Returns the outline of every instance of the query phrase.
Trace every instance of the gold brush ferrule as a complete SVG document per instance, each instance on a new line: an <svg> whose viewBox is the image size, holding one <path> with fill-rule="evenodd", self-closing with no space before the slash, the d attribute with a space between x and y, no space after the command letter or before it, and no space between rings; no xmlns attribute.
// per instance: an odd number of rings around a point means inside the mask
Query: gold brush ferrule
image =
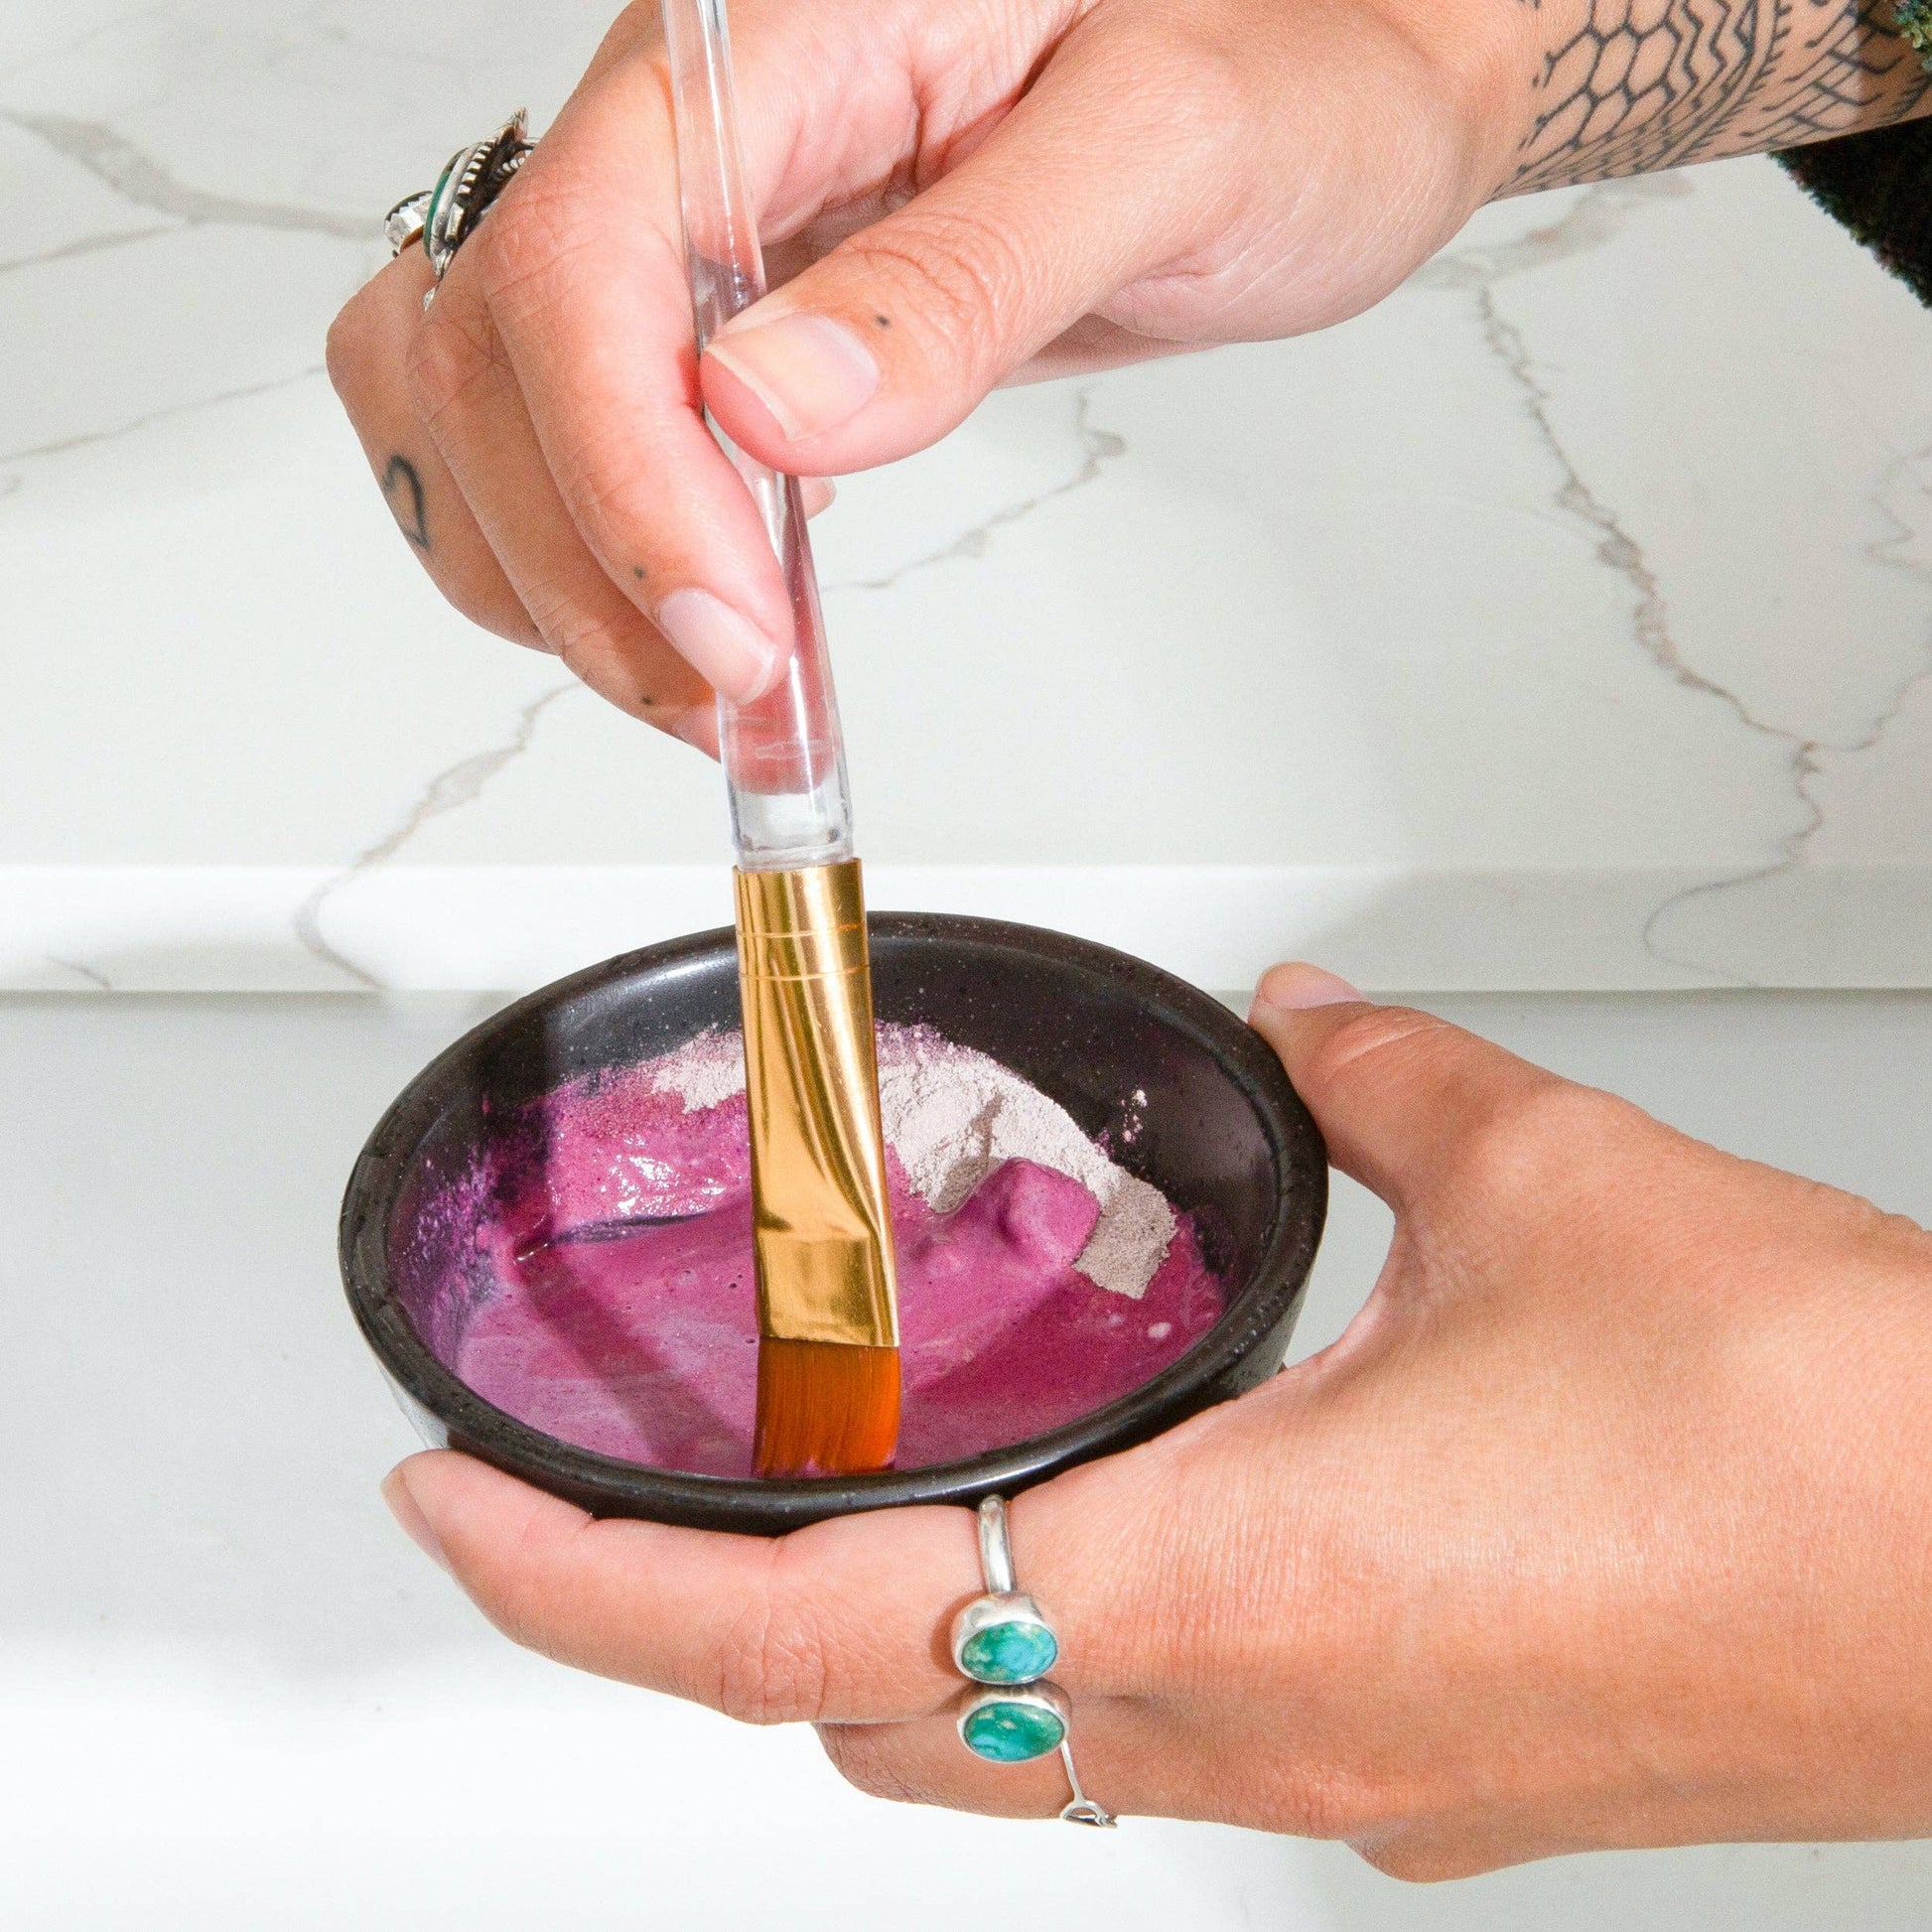
<svg viewBox="0 0 1932 1932"><path fill-rule="evenodd" d="M759 1333L770 1337L888 1347L897 1346L896 1276L879 1103L867 935L859 861L790 870L734 874L750 1126Z"/></svg>

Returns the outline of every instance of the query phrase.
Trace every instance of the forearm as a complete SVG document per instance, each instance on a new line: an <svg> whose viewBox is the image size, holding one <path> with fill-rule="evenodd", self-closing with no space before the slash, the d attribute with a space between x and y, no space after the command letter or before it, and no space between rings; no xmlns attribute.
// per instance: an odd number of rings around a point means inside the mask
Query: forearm
<svg viewBox="0 0 1932 1932"><path fill-rule="evenodd" d="M1726 156L1775 151L1932 113L1932 75L1894 27L1889 0L1513 0L1525 26L1524 69L1530 76L1524 126L1502 196L1636 174Z"/></svg>

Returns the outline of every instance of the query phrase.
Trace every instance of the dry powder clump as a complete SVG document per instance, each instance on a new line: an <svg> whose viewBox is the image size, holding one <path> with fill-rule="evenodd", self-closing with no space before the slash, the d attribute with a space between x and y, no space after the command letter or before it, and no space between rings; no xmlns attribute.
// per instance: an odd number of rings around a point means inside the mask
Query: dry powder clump
<svg viewBox="0 0 1932 1932"><path fill-rule="evenodd" d="M994 1168L1011 1159L1025 1159L1078 1180L1095 1197L1101 1214L1076 1267L1097 1286L1138 1300L1167 1254L1175 1228L1173 1210L1162 1192L1120 1168L1095 1146L1064 1109L1014 1071L982 1052L957 1045L929 1028L888 1028L879 1035L879 1076L884 1132L914 1188L939 1213L955 1210Z"/></svg>
<svg viewBox="0 0 1932 1932"><path fill-rule="evenodd" d="M931 1028L886 1026L877 1035L883 1132L914 1190L939 1214L956 1210L989 1173L1008 1160L1023 1159L1067 1175L1083 1184L1099 1203L1100 1218L1075 1267L1098 1287L1138 1300L1170 1249L1175 1226L1173 1210L1159 1189L1129 1173L1099 1150L1060 1105L989 1055L951 1042ZM653 1091L679 1093L687 1112L704 1110L745 1090L742 1035L713 1029L659 1061L651 1081Z"/></svg>
<svg viewBox="0 0 1932 1932"><path fill-rule="evenodd" d="M705 1111L745 1092L746 1084L742 1034L709 1028L655 1063L649 1085L653 1092L678 1094L687 1113Z"/></svg>

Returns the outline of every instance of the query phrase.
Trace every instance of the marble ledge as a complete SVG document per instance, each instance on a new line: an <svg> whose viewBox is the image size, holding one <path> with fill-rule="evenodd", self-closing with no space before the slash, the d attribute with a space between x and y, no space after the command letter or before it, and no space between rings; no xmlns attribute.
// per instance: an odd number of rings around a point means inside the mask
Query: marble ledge
<svg viewBox="0 0 1932 1932"><path fill-rule="evenodd" d="M1743 985L1797 988L1932 988L1932 866L1781 872L1717 887L1708 879L1636 871L1464 873L1336 867L884 867L868 870L873 906L977 914L1056 927L1141 955L1203 987L1237 996L1278 958L1311 957L1370 990L1662 990ZM723 867L397 866L357 874L299 867L0 867L0 993L524 991L617 953L730 921L729 875ZM1697 925L1701 904L1724 909Z"/></svg>

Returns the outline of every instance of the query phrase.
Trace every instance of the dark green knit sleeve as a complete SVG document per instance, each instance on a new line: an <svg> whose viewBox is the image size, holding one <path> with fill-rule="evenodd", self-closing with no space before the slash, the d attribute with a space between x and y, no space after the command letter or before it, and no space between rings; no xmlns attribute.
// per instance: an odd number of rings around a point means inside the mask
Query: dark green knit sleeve
<svg viewBox="0 0 1932 1932"><path fill-rule="evenodd" d="M1927 304L1932 304L1932 120L1921 119L1782 152L1776 157L1832 216L1841 221Z"/></svg>

